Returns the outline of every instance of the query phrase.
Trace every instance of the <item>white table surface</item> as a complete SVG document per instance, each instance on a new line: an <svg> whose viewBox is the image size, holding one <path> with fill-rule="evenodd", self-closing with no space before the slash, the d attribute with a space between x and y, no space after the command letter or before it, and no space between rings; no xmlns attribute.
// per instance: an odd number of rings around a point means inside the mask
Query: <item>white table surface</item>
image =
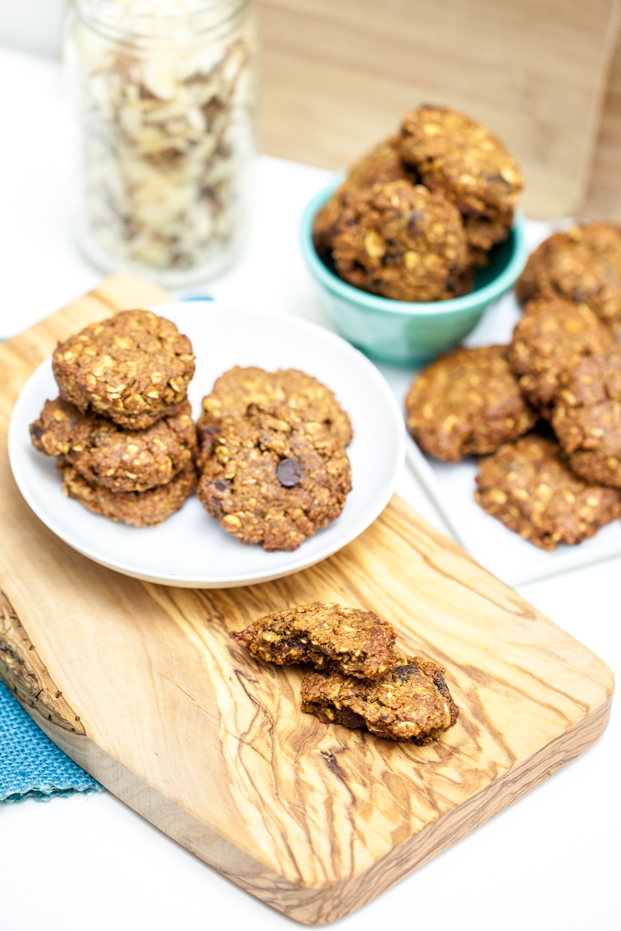
<svg viewBox="0 0 621 931"><path fill-rule="evenodd" d="M439 927L464 931L522 931L526 926L533 931L613 931L621 927L619 868L621 738L618 709L613 708L610 726L594 746L483 826L363 908L334 924L345 931L375 931L379 927ZM17 931L29 926L52 931L152 931L220 929L292 929L298 925L237 888L108 793L0 806L0 930ZM3 143L0 147L0 249L4 298L0 310L0 336L10 336L50 314L96 284L101 275L85 263L74 248L67 228L64 118L60 77L55 63L0 48ZM328 325L319 311L297 244L297 222L305 202L328 178L325 171L263 156L257 165L256 208L248 251L232 272L199 290L241 307L280 309ZM520 594L617 670L621 659L620 556L519 587ZM429 521L446 532L442 519L408 467L403 467L398 492Z"/></svg>

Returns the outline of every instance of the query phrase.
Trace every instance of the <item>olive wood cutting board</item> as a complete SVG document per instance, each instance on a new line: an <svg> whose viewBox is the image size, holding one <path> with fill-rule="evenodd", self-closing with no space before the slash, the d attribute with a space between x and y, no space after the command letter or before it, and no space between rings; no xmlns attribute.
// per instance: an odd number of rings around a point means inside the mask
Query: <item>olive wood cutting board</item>
<svg viewBox="0 0 621 931"><path fill-rule="evenodd" d="M318 565L282 579L246 588L199 590L169 587L134 580L89 561L58 540L28 508L13 481L7 458L6 433L13 404L26 378L61 338L119 309L165 301L164 292L132 276L111 276L88 295L0 347L2 442L0 488L3 518L1 539L0 674L33 718L63 750L117 796L189 850L261 900L304 923L324 923L350 913L482 823L587 748L606 728L613 691L612 673L601 660L478 565L395 496L380 517L356 540ZM298 708L301 671L260 665L227 635L266 612L316 600L374 609L395 625L401 647L442 664L460 713L458 724L434 743L424 747L382 741L366 733L323 724Z"/></svg>

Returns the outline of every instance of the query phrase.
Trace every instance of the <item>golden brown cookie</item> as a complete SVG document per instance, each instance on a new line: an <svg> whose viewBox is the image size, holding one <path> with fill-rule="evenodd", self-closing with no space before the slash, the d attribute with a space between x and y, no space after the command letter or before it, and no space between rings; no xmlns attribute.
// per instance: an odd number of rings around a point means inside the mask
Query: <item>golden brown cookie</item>
<svg viewBox="0 0 621 931"><path fill-rule="evenodd" d="M557 397L552 416L552 425L560 444L568 455L569 466L587 482L621 487L621 346L609 352L583 359L564 377L562 387Z"/></svg>
<svg viewBox="0 0 621 931"><path fill-rule="evenodd" d="M621 333L621 226L606 222L579 224L568 230L555 233L545 240L530 256L516 286L517 298L523 303L542 293L552 293L576 302L586 303L592 311L613 329L617 334Z"/></svg>
<svg viewBox="0 0 621 931"><path fill-rule="evenodd" d="M217 434L205 434L200 460L202 472L197 491L199 498L210 515L218 520L222 528L245 544L260 543L267 551L294 550L307 538L339 517L351 487L351 472L348 458L343 448L320 423L306 420L295 410L286 407L267 412L254 405L250 405L244 417L223 421Z"/></svg>
<svg viewBox="0 0 621 931"><path fill-rule="evenodd" d="M521 394L517 380L508 363L506 346L493 345L479 348L458 348L434 361L415 378L405 399L407 429L423 451L445 461L456 462L466 456L492 453L502 443L520 436L532 428L538 416Z"/></svg>
<svg viewBox="0 0 621 931"><path fill-rule="evenodd" d="M464 216L463 220L469 252L469 262L475 267L481 267L486 265L489 259L489 252L496 245L504 241L509 237L514 222L514 212L510 210L501 214L496 218L491 220L483 217L471 216Z"/></svg>
<svg viewBox="0 0 621 931"><path fill-rule="evenodd" d="M202 400L202 411L197 424L200 436L210 428L217 427L224 418L242 417L250 403L261 407L286 406L299 412L308 419L321 423L345 447L352 439L352 426L347 413L342 409L333 392L316 378L299 370L287 369L270 372L256 366L246 367L235 366L216 379L212 389Z"/></svg>
<svg viewBox="0 0 621 931"><path fill-rule="evenodd" d="M390 299L402 301L431 301L447 299L455 295L456 282L465 270L467 262L467 244L461 214L441 195L433 193L421 185L412 185L405 181L396 181L354 193L338 223L333 239L333 260L337 274L353 286Z"/></svg>
<svg viewBox="0 0 621 931"><path fill-rule="evenodd" d="M343 210L349 201L351 194L358 190L371 188L375 184L383 184L401 179L415 183L416 174L402 162L398 150L399 138L395 136L383 141L354 164L346 178L323 207L318 212L313 223L312 236L317 253L324 258L331 254L333 238L336 226Z"/></svg>
<svg viewBox="0 0 621 931"><path fill-rule="evenodd" d="M58 345L52 356L52 365L61 398L73 404L81 411L91 410L129 429L145 429L162 417L174 413L177 406L186 399L188 385L194 373L194 357L189 339L180 333L172 322L147 310L127 310L88 326Z"/></svg>
<svg viewBox="0 0 621 931"><path fill-rule="evenodd" d="M550 419L554 401L559 391L563 374L572 369L582 358L615 348L616 341L612 332L585 304L577 304L552 294L537 296L524 307L524 314L515 327L508 353L509 363L519 379L520 388L530 402L546 419Z"/></svg>
<svg viewBox="0 0 621 931"><path fill-rule="evenodd" d="M600 485L590 485L575 475L569 467L558 444L554 439L530 433L513 443L504 444L494 454L481 460L475 499L483 509L526 540L548 551L554 550L559 543L578 544L597 533L601 527L618 518L621 513L621 494L618 490Z"/></svg>
<svg viewBox="0 0 621 931"><path fill-rule="evenodd" d="M496 219L513 209L523 187L523 181L515 161L503 144L484 127L468 117L445 107L426 105L411 112L404 118L401 128L400 154L403 161L417 171L424 185L442 194L459 208L463 214Z"/></svg>
<svg viewBox="0 0 621 931"><path fill-rule="evenodd" d="M196 430L189 401L181 402L176 415L161 419L147 429L140 431L129 431L98 415L80 412L75 406L58 398L45 404L40 416L30 427L33 445L46 455L63 457L88 481L118 492L143 491L168 482L191 461L196 444Z"/></svg>
<svg viewBox="0 0 621 931"><path fill-rule="evenodd" d="M337 673L310 672L304 677L302 685L302 710L317 717L326 724L335 723L351 728L365 728L375 735L383 738L423 745L437 738L456 723L459 711L452 698L444 678L444 670L436 664L417 657L401 657L394 669L375 682Z"/></svg>
<svg viewBox="0 0 621 931"><path fill-rule="evenodd" d="M393 668L397 659L394 652L395 632L391 625L372 612L357 608L343 607L338 604L317 602L273 613L260 618L244 630L232 633L232 637L243 644L253 656L279 665L308 663L319 669L339 670L342 674L366 678L377 678Z"/></svg>
<svg viewBox="0 0 621 931"><path fill-rule="evenodd" d="M58 468L62 476L64 493L69 497L78 501L90 510L111 519L138 527L153 526L160 524L181 508L185 501L193 492L196 486L196 470L191 462L167 483L142 492L115 492L103 486L88 482L73 466L59 459Z"/></svg>

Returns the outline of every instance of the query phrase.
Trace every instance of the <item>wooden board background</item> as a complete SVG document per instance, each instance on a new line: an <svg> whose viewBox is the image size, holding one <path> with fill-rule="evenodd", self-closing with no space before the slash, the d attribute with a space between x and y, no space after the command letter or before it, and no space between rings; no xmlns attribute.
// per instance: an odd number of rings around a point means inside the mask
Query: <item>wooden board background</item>
<svg viewBox="0 0 621 931"><path fill-rule="evenodd" d="M4 520L0 540L0 674L46 733L104 785L166 833L248 891L299 921L320 924L350 913L476 827L588 747L606 729L613 689L612 673L601 660L480 567L397 498L357 540L315 567L278 581L241 589L199 591L142 583L92 563L60 542L29 510L12 479L6 451L6 433L12 405L28 374L53 348L57 340L118 308L158 302L166 297L158 288L127 276L113 276L86 297L0 347L0 503ZM456 727L424 749L377 740L361 732L326 726L299 711L300 671L267 667L252 660L227 634L266 612L316 599L374 608L395 624L401 647L442 663L461 714Z"/></svg>
<svg viewBox="0 0 621 931"><path fill-rule="evenodd" d="M459 109L488 126L514 153L527 180L522 204L528 216L546 219L579 212L621 217L621 192L616 178L621 130L621 104L616 85L607 93L619 27L619 0L520 0L386 0L257 0L262 44L262 92L260 138L262 151L340 170L395 129L405 113L424 102L435 102ZM621 65L617 50L615 74Z"/></svg>

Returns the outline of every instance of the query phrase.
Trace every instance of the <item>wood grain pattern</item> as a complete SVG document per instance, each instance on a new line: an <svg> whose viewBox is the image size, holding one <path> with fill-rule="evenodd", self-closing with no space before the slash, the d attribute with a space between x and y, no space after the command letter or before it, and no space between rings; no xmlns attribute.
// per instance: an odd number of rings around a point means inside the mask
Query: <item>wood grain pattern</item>
<svg viewBox="0 0 621 931"><path fill-rule="evenodd" d="M261 28L263 85L260 130L261 149L270 153L334 169L343 169L397 127L404 114L425 101L458 108L489 127L514 153L527 180L522 205L529 217L548 218L580 211L587 191L619 21L619 0L593 0L587 5L574 0L525 0L518 4L503 0L390 0L380 4L364 0L257 0Z"/></svg>
<svg viewBox="0 0 621 931"><path fill-rule="evenodd" d="M588 218L607 218L621 223L621 187L619 183L619 173L621 146L621 30L617 37L617 41L608 81L589 185L584 203L581 205L580 214Z"/></svg>
<svg viewBox="0 0 621 931"><path fill-rule="evenodd" d="M6 454L6 430L14 398L31 370L52 348L55 338L109 313L130 286L132 305L157 301L148 285L140 302L140 282L119 277L0 348L3 382L0 398L0 497L5 518L1 539L0 674L47 734L97 779L162 830L251 893L303 923L323 923L348 914L479 825L588 747L606 727L613 689L612 675L603 662L423 521L397 496L365 533L334 556L298 574L256 586L226 590L189 590L139 582L92 563L55 538L27 508L12 479ZM268 667L256 662L228 636L262 613L318 599L372 608L394 622L401 647L446 665L449 684L462 713L455 728L427 748L395 744L339 727L327 727L299 710L300 670Z"/></svg>

